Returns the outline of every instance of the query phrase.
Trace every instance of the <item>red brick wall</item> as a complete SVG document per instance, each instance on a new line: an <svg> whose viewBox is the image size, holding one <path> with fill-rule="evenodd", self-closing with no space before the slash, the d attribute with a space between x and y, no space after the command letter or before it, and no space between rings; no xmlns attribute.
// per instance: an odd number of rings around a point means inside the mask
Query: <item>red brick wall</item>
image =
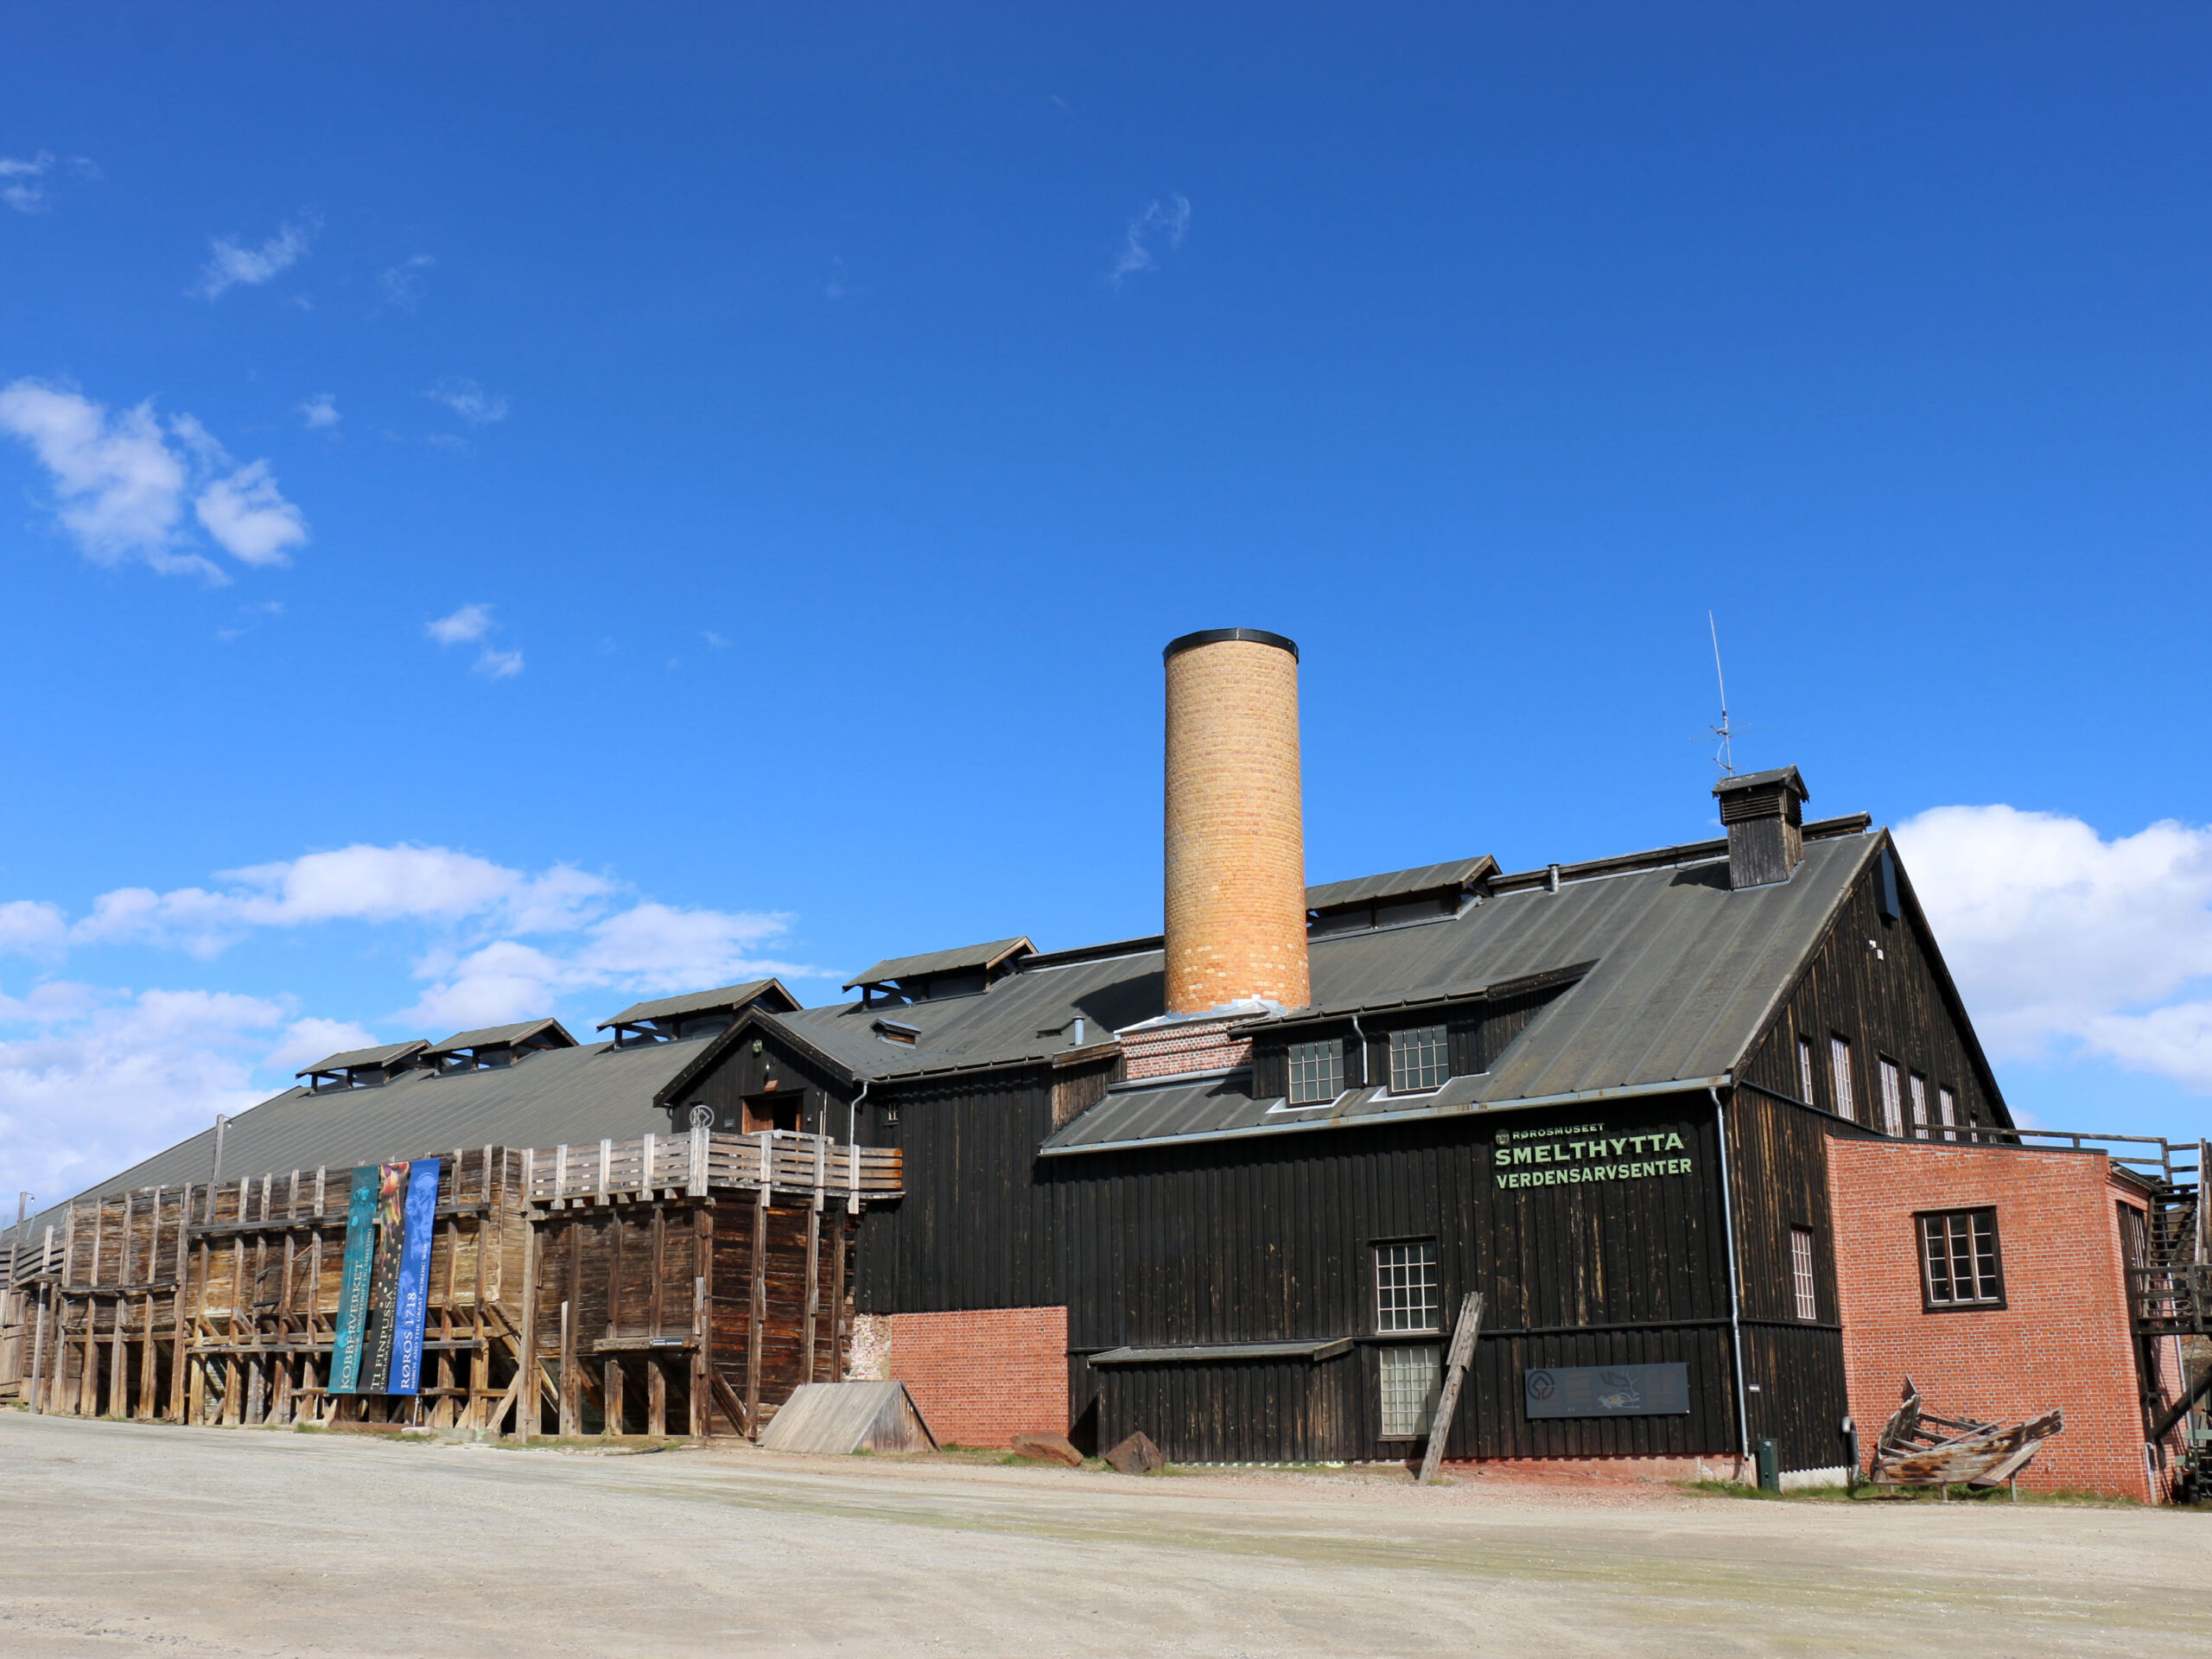
<svg viewBox="0 0 2212 1659"><path fill-rule="evenodd" d="M1016 1432L1044 1430L1063 1433L1068 1427L1067 1310L1065 1306L1037 1306L948 1313L893 1314L885 1374L904 1382L940 1444L1004 1447Z"/></svg>
<svg viewBox="0 0 2212 1659"><path fill-rule="evenodd" d="M1178 1020L1130 1028L1120 1033L1127 1077L1133 1080L1232 1069L1251 1064L1255 1040L1249 1034L1240 1034L1237 1027L1252 1018L1248 1014L1226 1020Z"/></svg>
<svg viewBox="0 0 2212 1659"><path fill-rule="evenodd" d="M2063 1407L2066 1426L2019 1478L2023 1486L2082 1489L2156 1502L2146 1479L2139 1385L2129 1324L2115 1202L2126 1194L2102 1154L1830 1138L1827 1151L1849 1399L1865 1452L1897 1405L1905 1375L1918 1385L1925 1408L1944 1416L2008 1421ZM1924 1313L1915 1211L1994 1206L2006 1306L2000 1309Z"/></svg>

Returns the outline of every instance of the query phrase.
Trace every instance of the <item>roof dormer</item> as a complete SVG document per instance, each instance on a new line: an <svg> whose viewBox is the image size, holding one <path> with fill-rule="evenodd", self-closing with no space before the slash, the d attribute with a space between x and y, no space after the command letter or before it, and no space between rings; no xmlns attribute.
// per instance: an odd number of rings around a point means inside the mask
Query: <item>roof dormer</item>
<svg viewBox="0 0 2212 1659"><path fill-rule="evenodd" d="M1446 919L1458 915L1471 898L1478 895L1497 868L1493 858L1482 856L1307 887L1308 938Z"/></svg>
<svg viewBox="0 0 2212 1659"><path fill-rule="evenodd" d="M637 1003L600 1023L596 1029L613 1032L616 1047L630 1047L715 1034L730 1027L741 1009L757 1004L772 1013L795 1012L802 1005L773 977L736 985Z"/></svg>
<svg viewBox="0 0 2212 1659"><path fill-rule="evenodd" d="M1020 959L1034 953L1033 944L1026 936L880 962L849 982L842 989L860 989L863 1007L899 1006L983 992L998 979L1014 970Z"/></svg>
<svg viewBox="0 0 2212 1659"><path fill-rule="evenodd" d="M382 1046L334 1054L296 1073L315 1095L381 1085L408 1071L423 1067L429 1046L427 1040L417 1039Z"/></svg>
<svg viewBox="0 0 2212 1659"><path fill-rule="evenodd" d="M434 1047L427 1048L420 1058L441 1076L509 1066L535 1052L576 1046L575 1039L551 1016L511 1025L456 1033Z"/></svg>

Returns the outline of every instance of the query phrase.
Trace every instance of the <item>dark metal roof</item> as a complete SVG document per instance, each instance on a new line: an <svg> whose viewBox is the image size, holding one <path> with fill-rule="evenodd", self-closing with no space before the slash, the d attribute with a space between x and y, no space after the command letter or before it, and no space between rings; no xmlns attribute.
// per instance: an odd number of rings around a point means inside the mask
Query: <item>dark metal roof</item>
<svg viewBox="0 0 2212 1659"><path fill-rule="evenodd" d="M1815 842L1789 881L1736 893L1729 888L1725 861L1565 883L1556 894L1535 887L1491 898L1438 925L1315 939L1310 953L1317 1009L1381 1008L1393 1003L1476 995L1550 969L1594 964L1539 1013L1487 1074L1452 1079L1431 1096L1392 1096L1384 1090L1355 1090L1324 1110L1276 1110L1280 1102L1253 1097L1248 1073L1205 1082L1167 1079L1154 1088L1118 1088L1046 1141L1046 1154L1192 1138L1281 1133L1387 1117L1426 1116L1707 1085L1726 1078L1764 1028L1877 843L1867 837Z"/></svg>
<svg viewBox="0 0 2212 1659"><path fill-rule="evenodd" d="M1094 1366L1108 1366L1302 1357L1319 1362L1351 1351L1354 1338L1345 1338L1236 1344L1152 1347L1121 1347L1092 1355L1089 1363Z"/></svg>
<svg viewBox="0 0 2212 1659"><path fill-rule="evenodd" d="M1308 887L1306 893L1306 908L1315 911L1341 905L1448 889L1465 890L1497 868L1494 859L1483 855L1415 868Z"/></svg>
<svg viewBox="0 0 2212 1659"><path fill-rule="evenodd" d="M443 1075L416 1069L380 1087L317 1094L296 1086L229 1119L225 1133L223 1179L355 1164L488 1144L540 1147L669 1133L668 1117L653 1105L655 1094L704 1046L699 1039L616 1049L611 1042L539 1052L515 1065ZM145 1187L207 1181L213 1163L213 1132L211 1127L77 1194L80 1199ZM26 1225L25 1240L39 1237L41 1225L58 1217L57 1207Z"/></svg>
<svg viewBox="0 0 2212 1659"><path fill-rule="evenodd" d="M1287 652L1296 660L1299 656L1299 649L1294 641L1285 636L1265 630L1233 627L1195 632L1174 639L1163 650L1163 660L1170 659L1185 651L1208 645L1230 641L1243 641L1270 645Z"/></svg>
<svg viewBox="0 0 2212 1659"><path fill-rule="evenodd" d="M429 1049L428 1039L416 1039L376 1047L334 1054L295 1073L297 1077L358 1068L388 1065L396 1059Z"/></svg>
<svg viewBox="0 0 2212 1659"><path fill-rule="evenodd" d="M435 1058L467 1049L516 1045L548 1032L557 1036L563 1047L575 1046L575 1040L556 1018L546 1017L510 1025L455 1033L426 1051L426 1057Z"/></svg>
<svg viewBox="0 0 2212 1659"><path fill-rule="evenodd" d="M1034 949L1027 937L1014 938L880 962L845 983L843 989L968 970L985 971Z"/></svg>
<svg viewBox="0 0 2212 1659"><path fill-rule="evenodd" d="M598 1024L596 1029L606 1030L619 1026L631 1026L683 1015L742 1007L773 990L785 1007L798 1007L799 1002L775 978L770 977L741 984L636 1003Z"/></svg>

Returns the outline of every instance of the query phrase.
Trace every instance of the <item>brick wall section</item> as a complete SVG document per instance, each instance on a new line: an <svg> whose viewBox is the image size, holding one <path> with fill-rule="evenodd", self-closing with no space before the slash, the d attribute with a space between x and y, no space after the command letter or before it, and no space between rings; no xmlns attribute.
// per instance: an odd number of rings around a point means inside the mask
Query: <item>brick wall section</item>
<svg viewBox="0 0 2212 1659"><path fill-rule="evenodd" d="M1065 1433L1068 1426L1067 1309L1064 1306L1036 1306L949 1313L892 1314L882 1375L903 1381L940 1444L1003 1447L1017 1432L1044 1430Z"/></svg>
<svg viewBox="0 0 2212 1659"><path fill-rule="evenodd" d="M1296 657L1275 645L1248 640L1226 640L1185 648L1166 659L1164 916L1166 1008L1173 1012L1202 1012L1243 998L1259 998L1295 1008L1310 1001L1306 918Z"/></svg>
<svg viewBox="0 0 2212 1659"><path fill-rule="evenodd" d="M1910 1375L1928 1409L1943 1416L2009 1421L2062 1407L2066 1426L2018 1478L2024 1487L2076 1489L2158 1502L2146 1478L2139 1386L2126 1293L2116 1201L2129 1196L2102 1154L1837 1139L1827 1143L1849 1402L1866 1455ZM2005 1305L2002 1309L1924 1313L1916 1211L1986 1206L1995 1207Z"/></svg>
<svg viewBox="0 0 2212 1659"><path fill-rule="evenodd" d="M1237 1020L1180 1020L1126 1029L1118 1033L1125 1062L1125 1077L1130 1080L1228 1070L1252 1064L1253 1039L1236 1033Z"/></svg>

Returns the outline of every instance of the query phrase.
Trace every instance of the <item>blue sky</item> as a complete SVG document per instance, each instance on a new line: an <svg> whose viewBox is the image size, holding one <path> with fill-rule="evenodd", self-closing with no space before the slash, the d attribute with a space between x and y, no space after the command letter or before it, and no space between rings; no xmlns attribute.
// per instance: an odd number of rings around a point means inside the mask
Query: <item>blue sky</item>
<svg viewBox="0 0 2212 1659"><path fill-rule="evenodd" d="M1259 625L1303 644L1310 874L1319 880L1488 850L1515 868L1710 834L1711 610L1722 630L1743 766L1801 765L1820 813L1866 810L1896 824L2017 1106L2044 1122L2201 1134L2212 1080L2212 795L2206 752L2209 14L2196 7L1051 8L416 7L80 4L16 10L0 76L0 677L13 759L0 874L0 1184L48 1198L266 1090L329 1047L548 1010L582 1029L634 997L775 966L810 1002L877 957L1026 931L1047 948L1157 928L1159 645L1194 626Z"/></svg>

